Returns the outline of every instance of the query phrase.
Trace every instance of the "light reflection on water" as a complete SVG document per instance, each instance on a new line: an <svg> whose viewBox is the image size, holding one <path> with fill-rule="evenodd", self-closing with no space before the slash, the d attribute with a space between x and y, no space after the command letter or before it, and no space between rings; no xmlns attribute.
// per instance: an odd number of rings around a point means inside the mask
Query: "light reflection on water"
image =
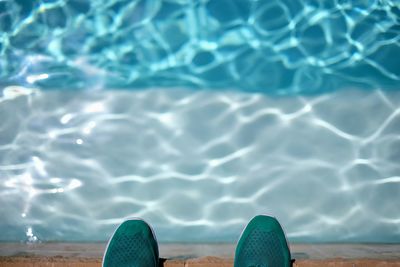
<svg viewBox="0 0 400 267"><path fill-rule="evenodd" d="M265 1L225 0L206 1L157 0L137 1L103 0L81 1L7 1L0 1L0 87L2 91L0 104L0 240L104 240L121 219L131 215L145 217L158 228L160 240L187 241L234 240L248 219L258 213L272 213L282 220L292 241L365 241L400 242L399 216L400 138L400 93L389 89L399 90L400 76L399 1L387 0L352 1L342 0L310 1L275 0ZM165 87L208 88L204 93ZM102 91L106 88L130 88L137 92ZM264 93L246 94L225 88ZM41 89L68 90L47 93Z"/></svg>
<svg viewBox="0 0 400 267"><path fill-rule="evenodd" d="M143 217L153 224L161 241L234 241L243 226L254 214L267 213L277 216L282 222L291 241L364 241L399 242L400 238L400 164L400 92L347 90L317 96L273 97L261 94L248 94L230 91L223 92L155 89L131 92L127 91L46 92L21 88L10 93L9 87L0 100L0 164L1 240L26 240L33 243L39 240L105 240L123 218L131 216Z"/></svg>
<svg viewBox="0 0 400 267"><path fill-rule="evenodd" d="M274 0L264 1L242 0L189 1L173 0L138 0L134 1L108 0L28 1L7 1L0 1L0 56L0 85L18 85L57 89L118 88L170 87L211 88L235 88L245 91L252 91L283 95L302 93L317 93L355 86L364 89L386 88L397 89L400 79L400 27L400 5L398 0L371 0L365 1L331 0L318 1L304 0Z"/></svg>

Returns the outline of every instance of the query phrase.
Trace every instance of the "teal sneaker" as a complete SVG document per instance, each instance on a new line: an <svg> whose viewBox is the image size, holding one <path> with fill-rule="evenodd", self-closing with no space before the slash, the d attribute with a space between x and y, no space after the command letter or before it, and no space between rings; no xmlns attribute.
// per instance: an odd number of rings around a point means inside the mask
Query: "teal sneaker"
<svg viewBox="0 0 400 267"><path fill-rule="evenodd" d="M110 239L104 254L102 266L105 267L158 267L158 259L159 257L158 246L155 235L151 227L142 219L130 219L123 222L115 231L113 235Z"/></svg>
<svg viewBox="0 0 400 267"><path fill-rule="evenodd" d="M284 231L279 223L275 218L263 215L258 215L250 221L242 233L236 248L234 264L234 267L290 267L292 264L290 252Z"/></svg>

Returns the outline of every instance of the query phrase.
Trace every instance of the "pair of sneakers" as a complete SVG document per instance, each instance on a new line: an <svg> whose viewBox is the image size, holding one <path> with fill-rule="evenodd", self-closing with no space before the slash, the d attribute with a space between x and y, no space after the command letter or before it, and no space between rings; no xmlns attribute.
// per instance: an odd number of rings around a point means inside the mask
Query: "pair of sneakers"
<svg viewBox="0 0 400 267"><path fill-rule="evenodd" d="M280 224L275 218L264 215L258 215L251 220L243 231L237 245L235 254L234 267L290 267L292 262L289 247L283 230ZM107 246L103 259L102 267L159 267L159 254L157 241L153 229L144 221L140 219L131 219L125 221L116 229Z"/></svg>

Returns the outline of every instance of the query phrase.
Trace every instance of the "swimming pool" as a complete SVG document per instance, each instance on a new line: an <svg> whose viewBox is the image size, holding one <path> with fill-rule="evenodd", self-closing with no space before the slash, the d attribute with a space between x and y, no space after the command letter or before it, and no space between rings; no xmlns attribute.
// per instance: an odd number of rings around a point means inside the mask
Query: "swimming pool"
<svg viewBox="0 0 400 267"><path fill-rule="evenodd" d="M2 92L0 103L0 222L0 241L86 241L105 240L124 217L137 216L145 218L154 225L161 241L182 242L200 242L235 241L248 219L259 213L273 214L283 222L290 240L301 242L400 242L400 166L400 60L400 3L396 1L224 1L196 1L176 0L154 1L15 1L0 1L0 85Z"/></svg>

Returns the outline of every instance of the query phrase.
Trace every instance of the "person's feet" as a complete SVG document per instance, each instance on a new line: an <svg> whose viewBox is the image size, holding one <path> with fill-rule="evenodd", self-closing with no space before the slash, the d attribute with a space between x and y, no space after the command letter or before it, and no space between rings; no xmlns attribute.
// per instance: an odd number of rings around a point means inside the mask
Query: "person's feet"
<svg viewBox="0 0 400 267"><path fill-rule="evenodd" d="M287 267L291 266L291 256L287 241L283 230L280 224L275 218L263 215L258 215L250 221L243 232L237 245L235 254L234 267Z"/></svg>
<svg viewBox="0 0 400 267"><path fill-rule="evenodd" d="M235 254L234 267L287 267L291 266L291 257L290 252L286 238L282 228L279 223L275 218L263 215L258 215L251 220L244 230L237 245ZM132 219L124 222L119 226L111 238L106 249L103 260L103 267L158 267L158 259L159 255L157 242L154 234L151 228L147 223L140 219Z"/></svg>
<svg viewBox="0 0 400 267"><path fill-rule="evenodd" d="M103 260L103 267L158 267L158 247L156 238L150 226L144 221L140 219L131 219L122 223L117 229L111 238L106 249Z"/></svg>

